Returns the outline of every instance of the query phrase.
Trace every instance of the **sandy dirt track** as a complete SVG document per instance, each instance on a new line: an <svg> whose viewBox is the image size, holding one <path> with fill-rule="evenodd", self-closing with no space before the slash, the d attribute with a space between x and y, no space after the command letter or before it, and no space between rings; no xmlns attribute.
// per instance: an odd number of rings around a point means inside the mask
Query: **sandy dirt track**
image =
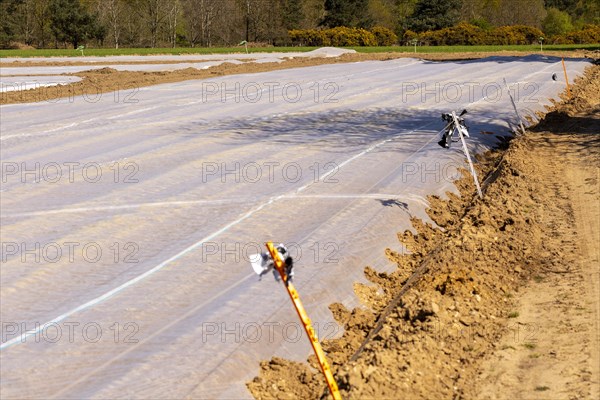
<svg viewBox="0 0 600 400"><path fill-rule="evenodd" d="M557 253L555 266L533 277L521 291L518 304L513 312L519 314L510 325L510 330L502 340L500 347L484 365L480 378L481 398L503 399L525 394L540 399L600 398L600 140L600 101L598 94L600 87L600 71L597 67L594 78L585 82L585 87L579 88L579 97L583 104L561 106L529 137L530 145L536 149L531 161L540 168L552 198L558 206L544 218L553 225L551 244Z"/></svg>

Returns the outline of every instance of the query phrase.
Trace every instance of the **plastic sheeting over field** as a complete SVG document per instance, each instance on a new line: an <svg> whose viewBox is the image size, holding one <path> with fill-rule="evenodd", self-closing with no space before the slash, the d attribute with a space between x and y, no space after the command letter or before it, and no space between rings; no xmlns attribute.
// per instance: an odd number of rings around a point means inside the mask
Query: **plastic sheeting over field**
<svg viewBox="0 0 600 400"><path fill-rule="evenodd" d="M36 89L42 87L48 87L68 84L81 81L81 78L73 76L44 76L42 77L2 77L0 81L0 92L18 91L25 90Z"/></svg>
<svg viewBox="0 0 600 400"><path fill-rule="evenodd" d="M247 62L263 63L268 62L280 62L290 58L324 58L337 57L344 54L357 52L353 50L326 47L317 49L309 52L269 53L234 54L180 55L132 56L82 57L68 57L10 58L2 58L1 62L10 63L18 62L37 63L74 63L79 65L14 66L9 64L0 70L2 86L7 86L4 82L8 80L7 76L27 76L74 73L105 68L107 65L84 65L96 63L111 63L110 68L122 71L130 71L149 72L182 70L188 68L205 69L225 63L240 64Z"/></svg>
<svg viewBox="0 0 600 400"><path fill-rule="evenodd" d="M385 247L402 252L395 233L408 228L410 216L425 218L426 196L452 190L457 168L466 165L458 145L447 151L437 145L442 112L467 108L471 151L484 151L517 121L501 79L508 79L522 114L533 115L565 88L564 82L551 80L553 72L562 77L560 59L531 57L519 59L492 58L475 61L435 63L412 59L328 65L146 87L136 92L110 93L93 100L81 97L46 103L10 105L1 107L2 205L2 242L1 291L2 349L0 355L3 398L248 398L244 383L258 373L258 362L274 355L303 361L311 351L283 288L269 277L259 282L246 259L268 240L287 243L297 260L295 283L322 339L341 334L327 307L332 301L357 306L352 284L365 281L362 270L367 264L381 271L393 269L384 256ZM589 64L571 59L566 63L571 80Z"/></svg>

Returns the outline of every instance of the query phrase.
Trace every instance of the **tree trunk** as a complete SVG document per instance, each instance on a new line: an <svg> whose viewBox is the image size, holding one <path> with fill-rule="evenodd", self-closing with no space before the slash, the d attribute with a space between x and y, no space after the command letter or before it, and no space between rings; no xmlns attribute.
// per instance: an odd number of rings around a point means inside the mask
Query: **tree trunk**
<svg viewBox="0 0 600 400"><path fill-rule="evenodd" d="M176 47L177 37L177 13L178 11L176 10L174 18L174 22L173 37L173 46L171 47L175 48Z"/></svg>

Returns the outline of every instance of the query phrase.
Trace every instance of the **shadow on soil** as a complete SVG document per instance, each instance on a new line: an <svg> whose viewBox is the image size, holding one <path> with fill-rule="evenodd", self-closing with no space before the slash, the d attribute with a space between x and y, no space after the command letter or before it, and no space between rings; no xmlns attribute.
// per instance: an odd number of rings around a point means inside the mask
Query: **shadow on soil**
<svg viewBox="0 0 600 400"><path fill-rule="evenodd" d="M559 111L555 111L548 113L542 121L536 126L531 128L531 132L551 132L556 135L577 135L581 137L575 142L574 151L583 154L588 154L591 149L594 149L600 153L600 108L597 108L588 114L571 116L565 112ZM547 146L556 146L555 142L548 139L545 141Z"/></svg>

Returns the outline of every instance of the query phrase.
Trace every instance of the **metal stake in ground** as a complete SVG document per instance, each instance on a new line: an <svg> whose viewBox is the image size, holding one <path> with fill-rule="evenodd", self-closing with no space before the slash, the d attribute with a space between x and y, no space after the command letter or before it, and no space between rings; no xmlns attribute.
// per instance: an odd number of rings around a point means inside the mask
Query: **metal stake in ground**
<svg viewBox="0 0 600 400"><path fill-rule="evenodd" d="M341 400L341 396L338 389L337 385L324 353L321 347L316 333L311 324L311 322L300 300L299 295L291 282L285 268L285 264L272 242L267 242L266 246L271 256L274 263L274 267L280 275L292 302L303 325L319 362L321 369L326 379L330 392L334 400Z"/></svg>
<svg viewBox="0 0 600 400"><path fill-rule="evenodd" d="M469 153L464 136L466 134L468 137L468 133L463 132L463 126L459 122L455 112L452 110L452 116L454 120L455 127L458 132L460 138L462 143L464 152L467 158L470 168L475 184L477 188L478 194L480 198L483 198L482 190L478 181L477 175Z"/></svg>
<svg viewBox="0 0 600 400"><path fill-rule="evenodd" d="M504 82L505 85L513 107L518 119L519 125L521 129L522 134L525 134L525 129L523 124L522 119L519 113L515 102L509 87L505 78L504 79L503 78Z"/></svg>
<svg viewBox="0 0 600 400"><path fill-rule="evenodd" d="M569 82L568 78L567 71L565 63L564 58L562 58L562 64L564 72L565 79L567 91L569 99L571 99L571 94Z"/></svg>

